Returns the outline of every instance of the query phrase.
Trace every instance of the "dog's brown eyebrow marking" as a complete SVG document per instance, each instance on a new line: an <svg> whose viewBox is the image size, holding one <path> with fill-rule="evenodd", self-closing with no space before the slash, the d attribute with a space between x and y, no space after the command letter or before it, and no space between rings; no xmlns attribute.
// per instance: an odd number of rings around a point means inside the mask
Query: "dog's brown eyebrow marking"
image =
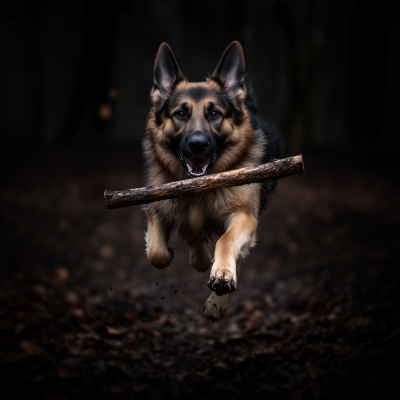
<svg viewBox="0 0 400 400"><path fill-rule="evenodd" d="M185 108L181 106L185 103L189 104L193 107L195 102L196 103L204 102L205 110L210 111L213 106L221 109L226 118L232 115L232 106L220 88L216 85L210 85L210 82L199 82L195 83L187 82L181 82L173 92L171 97L168 102L168 108L171 112L179 107Z"/></svg>

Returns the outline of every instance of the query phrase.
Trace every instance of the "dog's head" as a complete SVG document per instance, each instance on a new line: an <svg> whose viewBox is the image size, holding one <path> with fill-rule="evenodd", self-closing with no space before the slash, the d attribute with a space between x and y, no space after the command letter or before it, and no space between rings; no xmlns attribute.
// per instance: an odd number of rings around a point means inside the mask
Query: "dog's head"
<svg viewBox="0 0 400 400"><path fill-rule="evenodd" d="M183 74L171 49L166 43L161 44L156 57L154 69L154 84L151 94L153 106L148 123L148 131L154 153L164 168L178 179L203 176L211 172L220 172L229 169L243 157L253 136L249 115L244 104L246 93L244 82L245 65L243 51L239 42L232 42L224 52L214 72L205 82L195 83L188 82Z"/></svg>

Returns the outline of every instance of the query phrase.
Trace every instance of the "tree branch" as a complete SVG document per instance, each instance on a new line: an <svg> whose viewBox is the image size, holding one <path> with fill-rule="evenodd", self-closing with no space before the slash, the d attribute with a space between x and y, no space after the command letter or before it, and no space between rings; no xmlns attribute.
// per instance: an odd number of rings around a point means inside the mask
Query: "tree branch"
<svg viewBox="0 0 400 400"><path fill-rule="evenodd" d="M150 203L152 202L180 197L186 195L198 193L217 189L254 183L258 183L269 180L274 180L304 172L304 167L302 155L291 157L256 166L243 168L205 176L168 183L163 185L146 187L131 189L126 189L122 191L111 191L105 190L104 195L107 209L112 209Z"/></svg>

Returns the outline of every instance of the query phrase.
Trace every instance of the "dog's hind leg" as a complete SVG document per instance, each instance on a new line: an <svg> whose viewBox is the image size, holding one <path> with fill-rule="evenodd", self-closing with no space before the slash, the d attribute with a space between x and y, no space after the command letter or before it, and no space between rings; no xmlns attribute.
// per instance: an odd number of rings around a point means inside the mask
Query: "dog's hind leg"
<svg viewBox="0 0 400 400"><path fill-rule="evenodd" d="M210 268L211 264L211 254L208 246L204 241L199 241L194 244L190 244L190 248L189 261L190 265L199 272L205 272Z"/></svg>
<svg viewBox="0 0 400 400"><path fill-rule="evenodd" d="M172 229L172 227L164 223L157 214L146 213L148 224L148 230L145 235L146 245L146 251L148 259L155 268L162 269L170 265L171 262L174 255L173 251L168 246L168 242Z"/></svg>
<svg viewBox="0 0 400 400"><path fill-rule="evenodd" d="M222 296L218 296L214 293L211 293L207 299L203 308L203 311L207 319L208 319L214 322L221 319L225 313L227 309L228 301L228 294Z"/></svg>

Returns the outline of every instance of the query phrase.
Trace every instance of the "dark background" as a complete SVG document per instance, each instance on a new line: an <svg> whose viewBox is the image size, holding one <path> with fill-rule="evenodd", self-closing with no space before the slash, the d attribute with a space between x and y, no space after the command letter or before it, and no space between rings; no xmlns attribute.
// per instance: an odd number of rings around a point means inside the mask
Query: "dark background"
<svg viewBox="0 0 400 400"><path fill-rule="evenodd" d="M399 249L400 197L397 162L400 127L400 13L390 2L270 0L266 1L108 1L49 1L9 2L0 6L1 223L0 262L0 385L3 394L12 389L15 397L56 399L99 398L241 398L302 399L337 398L345 393L361 398L396 397L398 372L400 324ZM143 251L144 216L139 207L106 211L102 191L143 185L140 143L145 133L154 58L161 41L171 45L186 76L193 81L203 80L215 67L224 49L232 40L239 40L245 49L246 65L262 114L282 131L286 141L285 155L304 155L306 174L282 179L258 230L258 244L244 265L238 292L232 295L225 319L215 323L205 320L200 311L208 294L206 275L197 275L188 265L188 251L176 237L171 238L176 255L172 266L161 272L150 266Z"/></svg>
<svg viewBox="0 0 400 400"><path fill-rule="evenodd" d="M36 2L10 2L1 9L1 69L2 139L21 146L81 142L96 144L101 138L114 142L133 142L143 135L146 114L149 108L148 96L152 82L152 67L159 44L164 41L172 46L184 72L191 81L202 80L214 69L223 51L232 40L239 40L244 47L248 74L253 83L262 113L286 134L288 152L299 152L311 146L332 147L349 150L357 155L391 152L398 143L400 97L399 13L388 1L379 5L358 1L214 1L116 1L94 4L89 1L48 0Z"/></svg>

